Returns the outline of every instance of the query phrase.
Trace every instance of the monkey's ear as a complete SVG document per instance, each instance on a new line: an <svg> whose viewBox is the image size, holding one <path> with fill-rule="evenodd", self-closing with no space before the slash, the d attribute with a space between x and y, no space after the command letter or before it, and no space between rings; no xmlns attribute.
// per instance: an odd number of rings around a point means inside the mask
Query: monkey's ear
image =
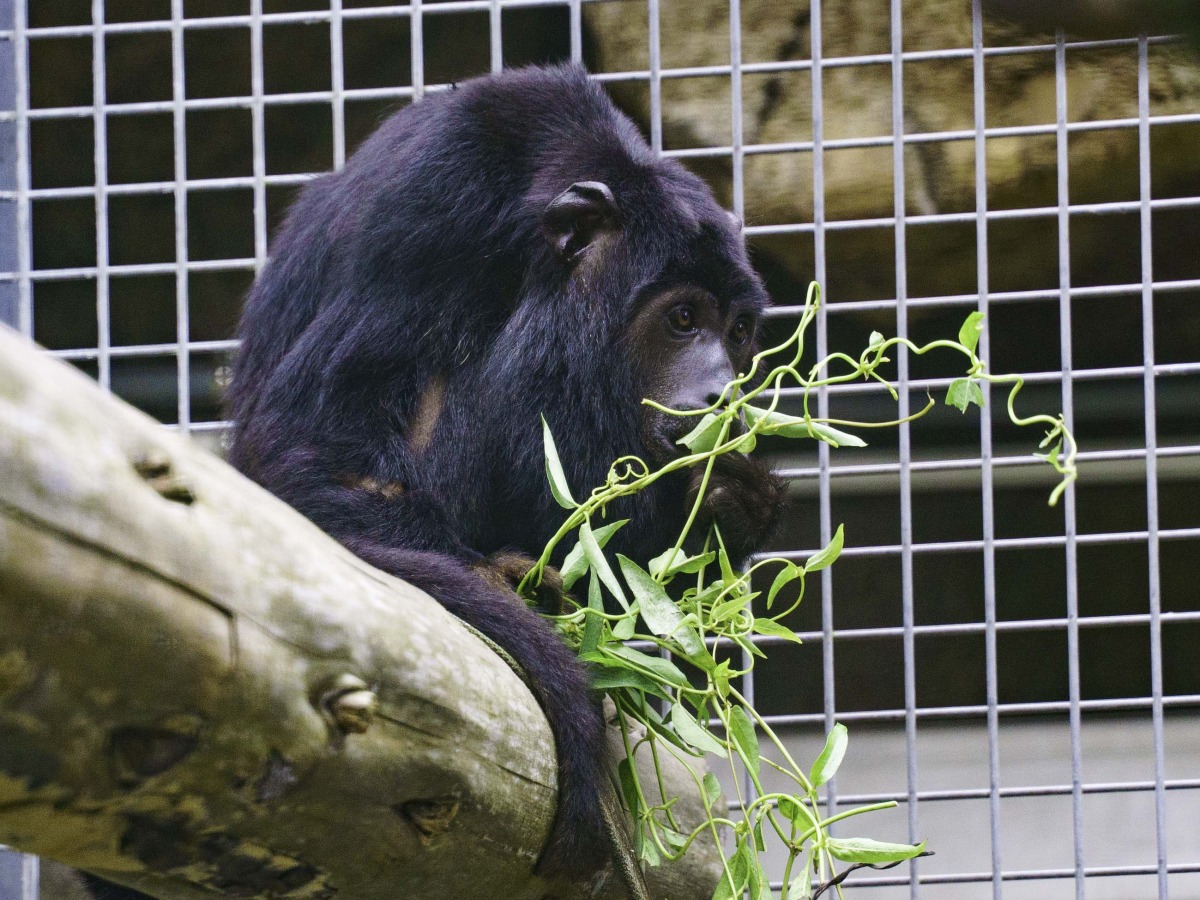
<svg viewBox="0 0 1200 900"><path fill-rule="evenodd" d="M600 182L579 182L570 186L547 205L543 215L543 231L549 243L564 262L573 263L601 234L618 226L619 213L614 197L608 186Z"/></svg>

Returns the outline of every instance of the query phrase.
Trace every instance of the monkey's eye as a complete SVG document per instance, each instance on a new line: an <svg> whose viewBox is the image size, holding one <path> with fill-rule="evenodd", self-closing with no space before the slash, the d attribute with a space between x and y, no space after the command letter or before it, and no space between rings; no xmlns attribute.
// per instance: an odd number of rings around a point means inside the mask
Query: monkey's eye
<svg viewBox="0 0 1200 900"><path fill-rule="evenodd" d="M674 330L682 334L693 333L696 329L696 318L694 309L689 304L680 304L672 309L668 315L669 322Z"/></svg>
<svg viewBox="0 0 1200 900"><path fill-rule="evenodd" d="M730 335L732 342L738 346L745 344L750 337L752 332L752 324L750 320L746 318L739 318L735 322L731 330Z"/></svg>

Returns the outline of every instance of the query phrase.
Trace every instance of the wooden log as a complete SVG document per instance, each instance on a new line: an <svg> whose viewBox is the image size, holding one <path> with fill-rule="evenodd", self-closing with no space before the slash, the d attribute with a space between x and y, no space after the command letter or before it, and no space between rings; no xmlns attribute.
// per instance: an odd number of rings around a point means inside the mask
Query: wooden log
<svg viewBox="0 0 1200 900"><path fill-rule="evenodd" d="M90 379L0 327L0 843L75 865L164 899L230 896L273 898L614 898L624 895L614 868L591 884L552 884L531 875L555 809L556 774L552 736L532 694L502 660L427 595L358 561L304 518L221 462L99 389ZM654 898L709 897L720 869L712 843L700 843L678 863L649 871ZM698 821L699 800L691 774L676 766L667 777L685 820Z"/></svg>

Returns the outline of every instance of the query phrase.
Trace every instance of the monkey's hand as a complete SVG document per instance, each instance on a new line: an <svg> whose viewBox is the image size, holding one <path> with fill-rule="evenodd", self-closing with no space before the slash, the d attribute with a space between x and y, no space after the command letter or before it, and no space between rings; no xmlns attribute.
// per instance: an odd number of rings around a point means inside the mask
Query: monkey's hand
<svg viewBox="0 0 1200 900"><path fill-rule="evenodd" d="M516 551L500 551L483 558L471 567L487 583L498 590L508 593L514 593L527 572L535 565L536 560ZM541 611L553 615L560 615L565 608L562 578L557 569L547 566L543 571L541 583L533 589L533 599Z"/></svg>
<svg viewBox="0 0 1200 900"><path fill-rule="evenodd" d="M716 458L697 521L703 525L716 521L727 551L734 564L739 564L754 551L761 548L773 531L781 505L785 497L785 481L773 473L767 465L755 458L739 453L727 453ZM704 476L704 468L698 465L689 472L688 509L694 502Z"/></svg>

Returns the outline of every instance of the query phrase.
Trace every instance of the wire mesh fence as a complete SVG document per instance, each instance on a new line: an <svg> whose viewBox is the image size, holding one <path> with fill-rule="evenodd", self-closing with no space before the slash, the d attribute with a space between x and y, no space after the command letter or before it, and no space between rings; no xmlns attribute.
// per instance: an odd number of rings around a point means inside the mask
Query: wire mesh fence
<svg viewBox="0 0 1200 900"><path fill-rule="evenodd" d="M692 166L739 217L773 295L772 328L791 330L809 277L821 282L828 298L816 322L817 353L859 349L874 328L921 340L952 335L970 310L987 314L981 349L994 370L1025 374L1028 406L1063 412L1081 439L1081 479L1054 511L1043 504L1050 481L993 396L982 418L940 410L859 452L773 450L791 484L788 518L772 549L802 560L846 523L847 549L806 601L796 626L807 647L774 646L745 692L805 753L836 720L852 726L850 760L827 797L831 809L895 798L892 838L930 841L938 856L854 882L873 897L1200 897L1200 670L1193 662L1200 626L1200 180L1200 57L1173 36L1074 38L987 17L980 1L740 0L415 0L401 6L337 0L140 0L124 3L5 0L0 14L0 317L160 420L218 448L224 428L220 404L242 294L267 257L270 228L306 179L339 166L386 113L472 76L530 62L583 62L643 127L654 150ZM817 412L856 418L901 418L948 385L953 370L900 356L898 408L873 384L821 389Z"/></svg>

